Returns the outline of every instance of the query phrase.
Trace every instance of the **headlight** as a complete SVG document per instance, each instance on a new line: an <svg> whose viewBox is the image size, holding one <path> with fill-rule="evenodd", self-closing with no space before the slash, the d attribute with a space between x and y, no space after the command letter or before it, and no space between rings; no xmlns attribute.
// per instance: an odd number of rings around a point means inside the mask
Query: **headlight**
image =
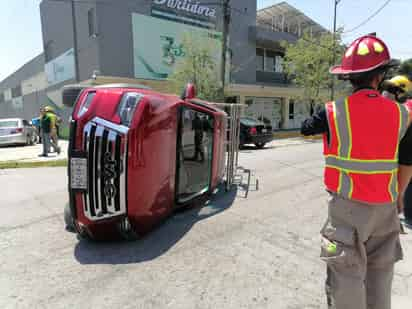
<svg viewBox="0 0 412 309"><path fill-rule="evenodd" d="M120 117L122 125L129 126L132 121L133 116L136 109L142 97L142 95L135 93L126 93L122 98L118 108L117 112Z"/></svg>
<svg viewBox="0 0 412 309"><path fill-rule="evenodd" d="M96 93L94 92L89 92L87 95L87 96L83 101L80 106L77 113L77 117L81 117L82 116L86 113L90 106Z"/></svg>

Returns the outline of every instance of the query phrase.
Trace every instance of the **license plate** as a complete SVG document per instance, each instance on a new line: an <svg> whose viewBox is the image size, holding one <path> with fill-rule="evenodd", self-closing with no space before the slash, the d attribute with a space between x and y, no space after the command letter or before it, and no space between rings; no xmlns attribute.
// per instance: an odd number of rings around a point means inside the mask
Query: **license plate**
<svg viewBox="0 0 412 309"><path fill-rule="evenodd" d="M70 167L71 177L70 181L71 187L72 189L83 190L87 190L87 158L76 158L76 157L70 159Z"/></svg>
<svg viewBox="0 0 412 309"><path fill-rule="evenodd" d="M262 133L267 133L267 129L262 129Z"/></svg>

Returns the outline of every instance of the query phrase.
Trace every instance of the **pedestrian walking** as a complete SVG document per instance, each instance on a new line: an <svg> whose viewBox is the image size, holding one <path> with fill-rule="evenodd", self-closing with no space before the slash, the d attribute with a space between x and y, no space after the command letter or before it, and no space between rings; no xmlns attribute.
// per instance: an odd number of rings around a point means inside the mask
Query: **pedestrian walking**
<svg viewBox="0 0 412 309"><path fill-rule="evenodd" d="M47 113L49 113L50 118L51 122L51 129L50 136L53 143L53 144L57 146L57 152L60 153L60 149L58 145L59 139L59 128L61 124L62 120L56 113L54 109L50 106L46 106L45 109ZM56 147L55 150L56 152Z"/></svg>
<svg viewBox="0 0 412 309"><path fill-rule="evenodd" d="M41 128L42 140L43 149L42 154L38 155L41 157L48 157L48 153L50 152L50 146L52 146L55 152L60 153L60 149L51 139L51 134L53 134L55 129L53 122L53 118L51 114L48 110L47 108L41 108L40 111L40 124Z"/></svg>
<svg viewBox="0 0 412 309"><path fill-rule="evenodd" d="M353 87L353 93L347 97L326 104L311 117L303 122L301 132L305 135L323 134L324 152L325 159L324 182L329 195L328 219L321 231L321 259L325 261L327 266L326 293L329 308L342 309L391 309L391 289L394 272L394 264L403 257L399 236L400 226L398 212L402 212L405 188L412 177L412 130L406 133L412 118L412 104L401 105L382 96L377 90L389 68L397 65L391 58L386 43L374 36L364 36L354 41L345 52L341 65L331 68L330 72L350 81Z"/></svg>

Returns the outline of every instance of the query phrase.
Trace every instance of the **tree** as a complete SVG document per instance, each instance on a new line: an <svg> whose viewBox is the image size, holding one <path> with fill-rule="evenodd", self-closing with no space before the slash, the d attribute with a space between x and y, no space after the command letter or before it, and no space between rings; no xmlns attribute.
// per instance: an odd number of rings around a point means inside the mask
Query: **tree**
<svg viewBox="0 0 412 309"><path fill-rule="evenodd" d="M333 63L333 35L330 33L325 33L315 37L310 35L309 33L305 33L295 44L282 44L285 48L284 70L288 77L298 86L304 88L304 99L308 102L322 102L328 99L328 91L324 91L330 88L331 82L331 76L329 72L329 68ZM337 31L335 46L336 54L335 60L341 59L343 52L343 48L341 43L340 34L342 30ZM344 87L341 81L335 81L335 87L337 94L344 92Z"/></svg>
<svg viewBox="0 0 412 309"><path fill-rule="evenodd" d="M412 79L412 59L408 59L408 60L403 61L400 66L397 73L403 75L405 75L409 77L409 79Z"/></svg>
<svg viewBox="0 0 412 309"><path fill-rule="evenodd" d="M185 57L178 61L174 71L168 78L172 92L177 93L181 93L187 83L192 81L196 86L197 92L197 96L202 99L210 101L217 101L222 99L220 93L219 68L219 63L216 62L215 51L216 41L208 38L196 36L191 33L186 33L182 42L185 54Z"/></svg>

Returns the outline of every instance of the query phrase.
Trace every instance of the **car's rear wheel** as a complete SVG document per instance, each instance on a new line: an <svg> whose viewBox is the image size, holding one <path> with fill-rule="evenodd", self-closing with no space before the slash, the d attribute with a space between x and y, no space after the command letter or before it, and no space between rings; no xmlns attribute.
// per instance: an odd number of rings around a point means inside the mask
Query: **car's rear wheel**
<svg viewBox="0 0 412 309"><path fill-rule="evenodd" d="M255 143L255 146L259 149L260 149L264 148L265 144L266 143Z"/></svg>
<svg viewBox="0 0 412 309"><path fill-rule="evenodd" d="M37 141L37 137L36 134L32 134L31 136L31 140L30 145L35 145Z"/></svg>

